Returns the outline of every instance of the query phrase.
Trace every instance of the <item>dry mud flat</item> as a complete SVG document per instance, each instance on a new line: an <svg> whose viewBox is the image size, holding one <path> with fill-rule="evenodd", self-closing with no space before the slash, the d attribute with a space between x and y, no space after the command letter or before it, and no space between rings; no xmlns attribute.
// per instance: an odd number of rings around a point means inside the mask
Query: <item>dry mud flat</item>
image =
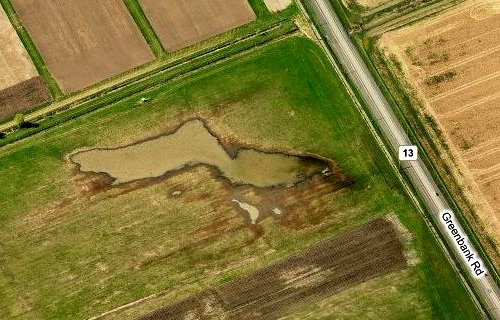
<svg viewBox="0 0 500 320"><path fill-rule="evenodd" d="M405 28L388 33L381 37L379 44L389 55L393 55L400 61L407 80L424 102L426 109L439 123L463 173L472 189L479 215L490 235L500 244L500 174L500 36L500 0L481 0L467 2L438 16Z"/></svg>
<svg viewBox="0 0 500 320"><path fill-rule="evenodd" d="M252 273L215 288L204 291L170 306L165 307L141 318L141 320L180 319L275 319L290 312L294 308L313 302L346 288L379 276L404 268L406 264L402 245L398 239L398 235L391 223L384 219L376 219L356 229L316 245Z"/></svg>
<svg viewBox="0 0 500 320"><path fill-rule="evenodd" d="M29 0L13 0L12 2L22 22L29 32L41 54L49 70L65 93L73 92L147 62L154 58L147 44L121 0L47 0L43 1Z"/></svg>
<svg viewBox="0 0 500 320"><path fill-rule="evenodd" d="M8 117L18 112L22 112L34 106L41 104L50 100L50 94L44 82L40 79L34 66L3 9L0 6L0 106L0 118Z"/></svg>
<svg viewBox="0 0 500 320"><path fill-rule="evenodd" d="M144 12L162 43L166 50L170 51L174 51L191 45L215 35L235 28L255 20L256 17L247 0L139 0Z"/></svg>

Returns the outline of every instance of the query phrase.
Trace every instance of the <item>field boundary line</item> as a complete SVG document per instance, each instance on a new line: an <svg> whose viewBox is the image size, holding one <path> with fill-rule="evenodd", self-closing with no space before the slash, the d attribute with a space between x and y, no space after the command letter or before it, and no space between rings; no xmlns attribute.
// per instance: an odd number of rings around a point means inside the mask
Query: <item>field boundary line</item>
<svg viewBox="0 0 500 320"><path fill-rule="evenodd" d="M166 56L166 51L161 42L158 36L152 26L149 20L146 16L138 0L123 0L124 3L129 13L132 17L135 23L157 59Z"/></svg>

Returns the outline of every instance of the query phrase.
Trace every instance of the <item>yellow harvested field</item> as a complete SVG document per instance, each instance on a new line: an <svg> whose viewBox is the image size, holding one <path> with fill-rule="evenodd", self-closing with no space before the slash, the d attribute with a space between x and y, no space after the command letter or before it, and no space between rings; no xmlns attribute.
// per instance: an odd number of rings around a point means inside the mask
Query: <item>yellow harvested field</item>
<svg viewBox="0 0 500 320"><path fill-rule="evenodd" d="M383 5L392 1L395 1L393 0L343 0L344 4L347 6L351 5L354 3L363 6L367 8L375 8L379 6Z"/></svg>
<svg viewBox="0 0 500 320"><path fill-rule="evenodd" d="M465 178L462 182L471 188L474 203L483 225L490 237L500 246L500 78L500 0L470 0L438 16L418 23L414 25L384 34L379 41L379 46L385 51L387 56L392 56L401 62L401 66L407 80L424 103L427 112L433 115L442 129L458 165Z"/></svg>
<svg viewBox="0 0 500 320"><path fill-rule="evenodd" d="M32 78L38 76L37 72L19 38L2 8L0 6L0 72L2 76L0 78L0 90L8 88L21 82Z"/></svg>
<svg viewBox="0 0 500 320"><path fill-rule="evenodd" d="M269 11L274 12L282 10L288 7L292 2L292 0L264 0L264 2Z"/></svg>

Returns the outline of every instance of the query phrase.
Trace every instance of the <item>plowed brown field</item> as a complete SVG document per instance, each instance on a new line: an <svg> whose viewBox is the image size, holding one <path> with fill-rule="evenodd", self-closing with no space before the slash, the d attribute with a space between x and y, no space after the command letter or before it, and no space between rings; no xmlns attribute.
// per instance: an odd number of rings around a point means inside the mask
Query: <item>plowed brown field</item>
<svg viewBox="0 0 500 320"><path fill-rule="evenodd" d="M147 44L121 0L47 0L43 1L31 0L13 0L12 2L22 22L26 27L43 57L48 68L64 92L72 92L147 62L154 58Z"/></svg>
<svg viewBox="0 0 500 320"><path fill-rule="evenodd" d="M169 51L174 51L188 46L217 34L227 31L252 21L255 19L255 15L247 0L234 0L230 1L224 0L139 0L140 3L146 15L165 48Z"/></svg>
<svg viewBox="0 0 500 320"><path fill-rule="evenodd" d="M0 118L7 117L17 112L22 112L29 108L47 101L50 99L50 95L44 83L39 78L36 70L19 38L2 8L0 6L0 106Z"/></svg>
<svg viewBox="0 0 500 320"><path fill-rule="evenodd" d="M139 319L145 320L182 319L276 319L291 312L293 308L315 301L355 284L404 268L406 263L403 253L403 247L391 223L383 219L377 219L351 231L300 252L276 263L213 289L205 291L172 305L158 310Z"/></svg>
<svg viewBox="0 0 500 320"><path fill-rule="evenodd" d="M427 111L434 116L443 131L460 168L473 195L477 210L488 233L500 245L500 70L500 0L481 0L467 2L436 17L384 35L379 42L381 47L400 61L408 81L415 89L424 102Z"/></svg>

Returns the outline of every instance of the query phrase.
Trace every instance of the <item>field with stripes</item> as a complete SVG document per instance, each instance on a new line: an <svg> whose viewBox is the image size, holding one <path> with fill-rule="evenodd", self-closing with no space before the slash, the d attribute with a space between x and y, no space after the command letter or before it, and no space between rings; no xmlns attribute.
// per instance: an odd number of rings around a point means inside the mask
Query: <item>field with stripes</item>
<svg viewBox="0 0 500 320"><path fill-rule="evenodd" d="M380 37L378 44L396 69L404 75L406 84L420 99L424 108L423 112L435 119L434 128L442 133L451 152L454 156L454 164L460 172L461 178L459 183L472 200L478 212L480 221L490 237L500 244L500 151L500 94L498 90L500 86L500 38L498 34L500 27L500 0L482 0L480 1L468 1L436 16L414 24L385 34Z"/></svg>

